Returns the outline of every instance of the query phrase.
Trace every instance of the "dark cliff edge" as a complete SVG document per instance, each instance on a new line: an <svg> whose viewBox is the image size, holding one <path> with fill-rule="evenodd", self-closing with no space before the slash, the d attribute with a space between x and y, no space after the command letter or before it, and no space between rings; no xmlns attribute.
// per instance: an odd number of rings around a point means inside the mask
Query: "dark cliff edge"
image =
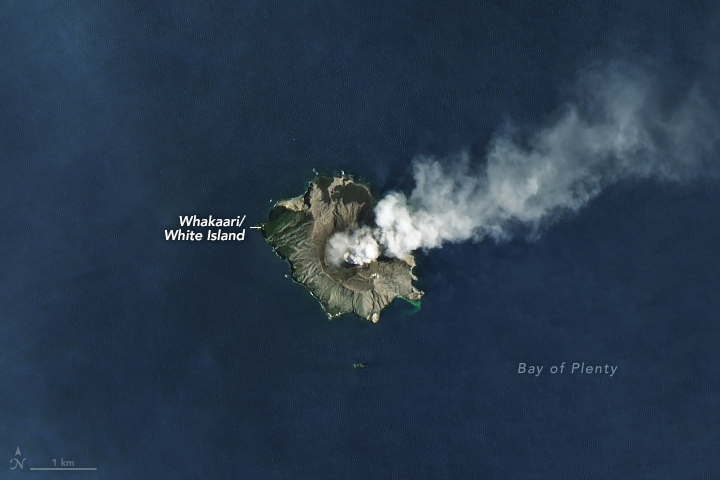
<svg viewBox="0 0 720 480"><path fill-rule="evenodd" d="M372 225L374 221L373 198L369 188L347 176L332 177L319 177L313 181L305 194L295 198L278 202L270 214L268 222L262 226L263 235L279 256L290 262L293 279L307 288L319 300L330 319L346 313L353 313L359 317L375 322L379 320L381 311L398 297L417 303L424 294L411 284L416 278L412 271L416 261L410 255L403 259L381 257L377 260L362 266L347 264L337 266L327 262L325 249L328 239L336 232Z"/></svg>

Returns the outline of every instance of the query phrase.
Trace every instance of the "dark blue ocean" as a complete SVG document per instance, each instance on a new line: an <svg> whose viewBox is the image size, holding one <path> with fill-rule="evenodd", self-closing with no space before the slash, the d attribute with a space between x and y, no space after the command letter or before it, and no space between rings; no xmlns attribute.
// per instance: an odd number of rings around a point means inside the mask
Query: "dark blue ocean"
<svg viewBox="0 0 720 480"><path fill-rule="evenodd" d="M301 195L315 174L346 171L369 183L376 195L413 189L412 160L419 155L448 156L464 151L481 160L494 134L509 124L530 131L553 120L583 70L636 66L679 97L700 82L707 87L720 77L720 5L710 1L511 2L135 1L96 2L9 0L0 5L0 456L2 478L125 479L711 479L720 469L720 183L709 178L683 183L626 180L610 187L577 214L562 217L533 241L465 243L418 253L418 286L426 292L420 312L398 301L374 325L349 315L330 322L305 288L288 280L289 266L272 251L257 230L247 230L245 242L166 242L164 230L178 228L178 216L246 217L246 227L263 223L276 200ZM563 362L618 366L615 375L550 374L548 369ZM30 467L53 467L53 459L97 471L31 472ZM519 363L545 366L539 377L518 373Z"/></svg>

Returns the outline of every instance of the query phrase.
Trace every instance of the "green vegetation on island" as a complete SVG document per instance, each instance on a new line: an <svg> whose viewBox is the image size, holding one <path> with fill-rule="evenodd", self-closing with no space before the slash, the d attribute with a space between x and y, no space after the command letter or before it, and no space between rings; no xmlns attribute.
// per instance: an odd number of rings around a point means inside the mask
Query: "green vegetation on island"
<svg viewBox="0 0 720 480"><path fill-rule="evenodd" d="M329 238L337 232L356 230L374 224L373 198L369 188L347 176L333 177L319 177L313 181L305 194L295 198L278 202L270 214L269 221L263 225L263 235L279 255L290 263L293 279L306 287L318 299L330 318L350 312L373 322L378 322L382 310L396 298L401 297L416 305L424 294L411 284L416 278L413 274L414 258L410 255L403 259L383 257L363 265L356 265L345 262L338 266L326 259L326 246Z"/></svg>

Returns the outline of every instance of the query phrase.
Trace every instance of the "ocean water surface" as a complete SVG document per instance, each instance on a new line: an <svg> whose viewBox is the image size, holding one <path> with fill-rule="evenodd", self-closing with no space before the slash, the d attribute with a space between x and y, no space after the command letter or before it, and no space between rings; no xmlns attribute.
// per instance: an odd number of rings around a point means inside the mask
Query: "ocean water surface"
<svg viewBox="0 0 720 480"><path fill-rule="evenodd" d="M408 193L413 189L412 160L420 154L443 158L466 150L478 165L500 131L531 132L554 122L570 100L583 71L641 71L663 91L658 109L671 108L694 88L717 94L720 9L712 2L514 2L417 2L338 4L327 2L117 2L88 5L56 1L9 2L0 7L1 274L0 279L0 452L6 455L4 478L18 478L62 459L97 471L62 472L63 478L246 478L250 479L425 478L709 478L720 469L717 454L720 357L720 185L710 173L683 183L628 179L608 187L577 214L562 215L534 240L467 242L418 253L418 286L427 293L419 310L399 300L374 325L349 315L328 322L321 308L254 229L243 242L170 242L163 235L185 215L233 218L247 214L246 227L262 223L277 200L301 195L316 173L345 171L369 183L378 197L394 189ZM615 375L568 373L574 362L618 367ZM539 376L518 373L519 363L545 366ZM707 111L717 115L716 96L709 95ZM10 470L13 458L26 458L23 469ZM566 362L564 374L550 374L550 367Z"/></svg>

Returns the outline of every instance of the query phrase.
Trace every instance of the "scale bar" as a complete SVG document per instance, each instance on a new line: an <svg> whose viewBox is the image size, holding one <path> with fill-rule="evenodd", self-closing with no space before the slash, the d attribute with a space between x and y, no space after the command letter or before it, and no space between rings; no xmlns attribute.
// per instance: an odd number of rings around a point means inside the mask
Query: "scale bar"
<svg viewBox="0 0 720 480"><path fill-rule="evenodd" d="M52 467L42 468L36 467L32 467L28 470L49 471L61 471L65 470L76 471L95 471L98 469L95 467L86 468L76 467Z"/></svg>

